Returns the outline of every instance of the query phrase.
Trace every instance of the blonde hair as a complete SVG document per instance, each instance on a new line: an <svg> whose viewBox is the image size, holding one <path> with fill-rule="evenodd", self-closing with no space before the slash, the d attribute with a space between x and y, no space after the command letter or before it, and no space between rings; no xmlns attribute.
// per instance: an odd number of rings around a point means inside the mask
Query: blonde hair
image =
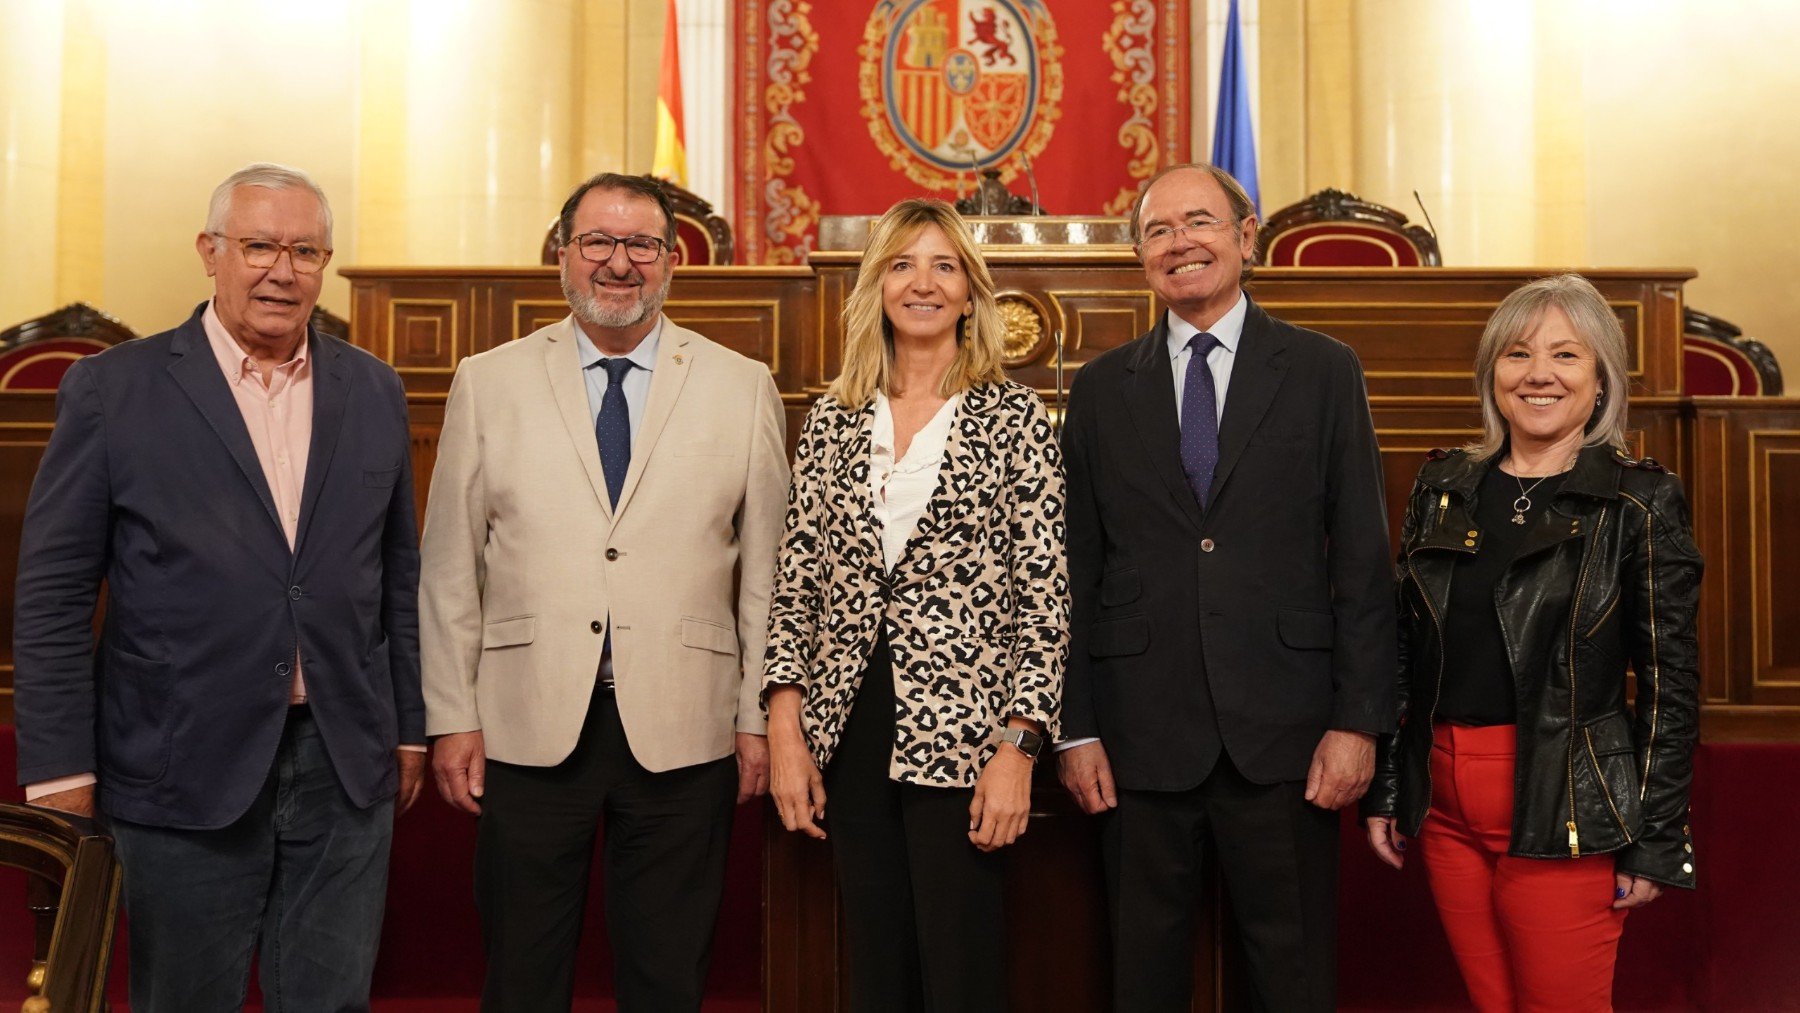
<svg viewBox="0 0 1800 1013"><path fill-rule="evenodd" d="M983 383L1004 381L1002 364L1005 324L998 307L993 279L965 222L949 203L932 198L909 198L894 205L871 227L854 288L844 305L843 369L828 388L828 394L846 407L860 408L870 403L876 392L889 392L894 357L892 329L883 309L883 283L888 267L925 228L936 226L955 249L969 283L972 315L958 318L957 352L939 387L946 398Z"/></svg>
<svg viewBox="0 0 1800 1013"><path fill-rule="evenodd" d="M1626 342L1620 323L1598 290L1586 279L1573 273L1536 280L1508 294L1490 317L1476 351L1475 385L1483 420L1483 437L1464 448L1477 461L1493 458L1507 445L1508 427L1494 396L1493 385L1497 361L1514 343L1535 331L1550 308L1562 311L1574 331L1594 354L1601 398L1587 421L1583 447L1605 445L1621 450L1626 449L1628 367Z"/></svg>

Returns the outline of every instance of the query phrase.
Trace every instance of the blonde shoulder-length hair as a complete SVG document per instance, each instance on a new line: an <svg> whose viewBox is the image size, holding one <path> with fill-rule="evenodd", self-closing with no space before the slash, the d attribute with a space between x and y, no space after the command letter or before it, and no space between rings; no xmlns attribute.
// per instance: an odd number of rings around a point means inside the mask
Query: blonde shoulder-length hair
<svg viewBox="0 0 1800 1013"><path fill-rule="evenodd" d="M889 392L894 358L892 327L883 309L883 282L891 264L924 229L936 226L955 249L968 281L973 312L957 321L957 352L939 387L946 398L984 383L1004 381L1002 337L1006 328L996 300L994 281L964 220L949 203L932 198L910 198L893 205L873 226L863 254L855 286L844 304L843 368L827 393L845 407L862 408L871 402L876 392Z"/></svg>
<svg viewBox="0 0 1800 1013"><path fill-rule="evenodd" d="M1534 332L1549 309L1559 309L1595 357L1600 398L1586 424L1583 447L1604 445L1626 450L1628 368L1626 343L1620 323L1598 290L1587 279L1572 273L1535 280L1509 294L1492 313L1479 343L1475 361L1475 387L1482 410L1483 437L1464 448L1477 461L1490 459L1501 452L1508 442L1508 427L1496 401L1493 386L1498 359L1516 342Z"/></svg>

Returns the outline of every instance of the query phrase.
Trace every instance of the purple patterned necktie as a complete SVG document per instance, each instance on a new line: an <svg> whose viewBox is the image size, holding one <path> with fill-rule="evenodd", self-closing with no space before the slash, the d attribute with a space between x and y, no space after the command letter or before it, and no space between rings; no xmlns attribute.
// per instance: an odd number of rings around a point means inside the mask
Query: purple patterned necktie
<svg viewBox="0 0 1800 1013"><path fill-rule="evenodd" d="M1218 460L1217 398L1214 377L1206 361L1211 350L1220 345L1219 339L1208 333L1202 332L1193 336L1188 343L1190 357L1184 376L1180 423L1180 453L1183 469L1196 500L1203 511L1207 505L1207 496Z"/></svg>

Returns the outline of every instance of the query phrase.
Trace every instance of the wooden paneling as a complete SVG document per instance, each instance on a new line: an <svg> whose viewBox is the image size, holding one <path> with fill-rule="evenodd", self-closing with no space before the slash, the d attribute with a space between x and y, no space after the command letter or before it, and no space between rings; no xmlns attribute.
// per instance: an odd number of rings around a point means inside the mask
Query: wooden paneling
<svg viewBox="0 0 1800 1013"><path fill-rule="evenodd" d="M1704 727L1710 738L1793 740L1800 723L1800 589L1790 575L1800 569L1800 406L1800 399L1694 398L1691 431L1694 467L1684 475L1698 539L1707 560L1700 616L1700 643L1708 715Z"/></svg>
<svg viewBox="0 0 1800 1013"><path fill-rule="evenodd" d="M1800 400L1680 398L1680 288L1687 271L1603 271L1588 273L1621 316L1633 345L1633 447L1662 459L1687 479L1699 542L1708 559L1700 616L1705 729L1708 739L1800 738L1800 588L1785 578L1800 562ZM1329 332L1355 346L1366 367L1394 528L1425 450L1466 442L1478 425L1469 364L1487 314L1509 290L1547 271L1284 269L1259 271L1252 294L1276 315ZM352 270L352 340L400 368L409 393L418 500L424 506L450 376L460 358L519 337L567 313L554 268ZM839 368L840 309L857 270L855 254L819 254L810 268L680 268L666 306L670 317L770 366L788 408L790 445L808 406ZM1103 1008L1107 967L1093 822L1070 812L1059 788L1041 782L1031 831L1013 854L1009 906L1016 928L1012 981L1021 1008ZM999 290L1017 294L1065 337L1067 370L1147 329L1157 309L1128 250L998 250L990 257ZM841 1008L843 962L828 848L772 829L765 858L767 991L770 1009L809 1011ZM44 393L0 397L0 720L10 720L12 581L25 498L53 417L53 399ZM1224 900L1208 898L1205 937L1196 949L1197 1009L1213 1009L1235 991L1219 932ZM1054 397L1055 356L1042 349L1013 375Z"/></svg>
<svg viewBox="0 0 1800 1013"><path fill-rule="evenodd" d="M1719 402L1700 407L1680 396L1681 271L1601 271L1588 274L1619 314L1631 346L1633 451L1655 456L1691 479L1700 544L1710 559L1701 619L1708 738L1800 737L1800 594L1777 578L1800 559L1800 537L1779 521L1800 511L1800 403ZM1545 270L1284 270L1259 271L1251 292L1272 313L1336 336L1356 349L1365 366L1382 454L1392 532L1426 450L1465 443L1479 431L1479 415L1472 389L1472 357L1488 314L1508 292ZM1013 851L1008 879L1012 992L1023 1009L1105 1009L1109 965L1095 823L1073 811L1045 765L1036 788L1031 831ZM816 253L809 268L677 269L667 306L670 317L771 366L788 407L790 447L801 416L841 366L841 309L859 267L856 253ZM1031 313L1044 336L1060 330L1070 377L1087 359L1131 340L1150 326L1159 309L1128 249L1039 248L990 251L997 288ZM845 1008L846 966L828 846L780 831L771 820L765 855L765 1000L769 1010L827 1011ZM366 347L385 348L388 306L441 298L468 309L448 348L477 351L522 335L565 312L553 268L478 272L345 271L356 288L355 334ZM1196 1010L1225 1008L1242 995L1224 898L1210 885L1195 954ZM450 360L405 371L414 402L415 460L424 497ZM1041 338L1011 374L1054 399L1057 389L1055 350ZM1741 618L1754 609L1761 625Z"/></svg>

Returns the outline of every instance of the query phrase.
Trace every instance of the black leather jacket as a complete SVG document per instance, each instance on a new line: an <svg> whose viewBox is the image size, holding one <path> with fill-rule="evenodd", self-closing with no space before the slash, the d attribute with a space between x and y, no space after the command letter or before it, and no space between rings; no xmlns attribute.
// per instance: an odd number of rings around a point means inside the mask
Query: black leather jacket
<svg viewBox="0 0 1800 1013"><path fill-rule="evenodd" d="M1688 799L1698 718L1695 619L1702 567L1680 481L1651 460L1635 461L1605 447L1584 448L1549 508L1541 513L1494 592L1515 684L1518 730L1511 854L1543 858L1617 852L1617 870L1673 886L1694 886ZM1430 804L1431 727L1443 675L1441 635L1456 558L1480 550L1482 533L1473 521L1475 495L1486 466L1460 451L1435 451L1418 476L1405 513L1398 581L1401 728L1379 743L1376 776L1363 804L1364 815L1395 816L1401 833L1416 834ZM1639 675L1634 709L1627 707L1627 665Z"/></svg>

